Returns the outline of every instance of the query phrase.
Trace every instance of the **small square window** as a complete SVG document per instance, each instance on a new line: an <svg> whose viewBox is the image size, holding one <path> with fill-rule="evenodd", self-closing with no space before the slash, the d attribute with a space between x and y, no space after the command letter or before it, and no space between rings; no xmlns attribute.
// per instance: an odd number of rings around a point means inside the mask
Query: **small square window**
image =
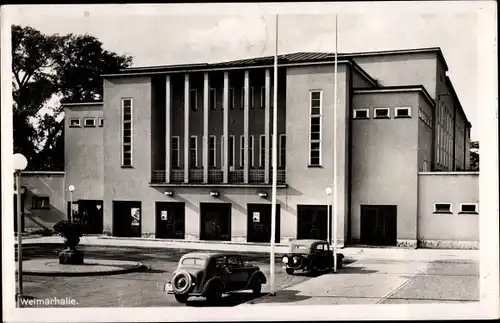
<svg viewBox="0 0 500 323"><path fill-rule="evenodd" d="M460 205L460 213L465 214L477 214L478 212L476 203L464 203Z"/></svg>
<svg viewBox="0 0 500 323"><path fill-rule="evenodd" d="M355 109L354 112L354 119L369 119L369 109Z"/></svg>
<svg viewBox="0 0 500 323"><path fill-rule="evenodd" d="M95 122L95 118L85 118L84 121L84 126L87 127L94 127L96 126Z"/></svg>
<svg viewBox="0 0 500 323"><path fill-rule="evenodd" d="M375 111L375 118L386 118L386 119L390 118L389 113L389 109L387 108L376 108Z"/></svg>
<svg viewBox="0 0 500 323"><path fill-rule="evenodd" d="M70 125L70 127L81 127L80 118L71 118L69 119Z"/></svg>
<svg viewBox="0 0 500 323"><path fill-rule="evenodd" d="M395 117L398 118L410 118L411 116L411 111L410 107L397 107L395 110L396 114Z"/></svg>
<svg viewBox="0 0 500 323"><path fill-rule="evenodd" d="M49 197L45 197L33 196L32 199L32 209L50 209L50 201Z"/></svg>
<svg viewBox="0 0 500 323"><path fill-rule="evenodd" d="M442 213L451 214L452 212L452 204L450 203L435 203L434 206L434 213Z"/></svg>
<svg viewBox="0 0 500 323"><path fill-rule="evenodd" d="M103 123L104 123L103 117L99 117L98 120L98 125L99 127L103 127Z"/></svg>

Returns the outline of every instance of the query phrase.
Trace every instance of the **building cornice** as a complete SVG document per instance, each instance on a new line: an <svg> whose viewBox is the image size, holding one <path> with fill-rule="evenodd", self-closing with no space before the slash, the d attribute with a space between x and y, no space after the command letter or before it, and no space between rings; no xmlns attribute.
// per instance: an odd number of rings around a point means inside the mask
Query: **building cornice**
<svg viewBox="0 0 500 323"><path fill-rule="evenodd" d="M103 105L103 102L101 101L94 101L92 102L77 102L65 103L61 103L62 106L94 106Z"/></svg>
<svg viewBox="0 0 500 323"><path fill-rule="evenodd" d="M475 176L479 175L479 172L477 171L464 171L448 172L444 172L436 171L434 172L419 172L418 175L428 175L432 176L445 175L451 176L462 175Z"/></svg>
<svg viewBox="0 0 500 323"><path fill-rule="evenodd" d="M433 108L435 106L435 102L423 86L419 85L420 86L395 86L375 88L364 88L354 89L353 92L355 94L365 94L382 93L386 93L409 92L418 92L422 93L424 97Z"/></svg>
<svg viewBox="0 0 500 323"><path fill-rule="evenodd" d="M66 172L62 171L22 171L21 173L22 177L24 175L37 175L54 176L64 176Z"/></svg>

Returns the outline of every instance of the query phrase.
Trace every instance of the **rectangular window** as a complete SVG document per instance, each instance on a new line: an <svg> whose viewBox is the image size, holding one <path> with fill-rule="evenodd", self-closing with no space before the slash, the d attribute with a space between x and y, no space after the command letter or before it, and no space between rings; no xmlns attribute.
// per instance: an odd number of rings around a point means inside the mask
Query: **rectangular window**
<svg viewBox="0 0 500 323"><path fill-rule="evenodd" d="M478 212L478 208L476 203L464 203L460 204L460 213L465 214L477 214Z"/></svg>
<svg viewBox="0 0 500 323"><path fill-rule="evenodd" d="M172 136L171 141L171 164L172 168L179 168L180 166L179 147L180 149L179 144L180 138L177 136Z"/></svg>
<svg viewBox="0 0 500 323"><path fill-rule="evenodd" d="M373 117L380 119L386 119L390 118L389 113L389 109L387 108L376 108L375 111L375 116Z"/></svg>
<svg viewBox="0 0 500 323"><path fill-rule="evenodd" d="M133 113L132 99L122 99L122 166L127 167L131 167L133 161L132 146L133 142L132 137L132 111Z"/></svg>
<svg viewBox="0 0 500 323"><path fill-rule="evenodd" d="M310 166L321 166L321 148L322 108L322 91L310 91L310 122L309 163Z"/></svg>
<svg viewBox="0 0 500 323"><path fill-rule="evenodd" d="M216 167L216 136L209 136L209 166L213 168Z"/></svg>
<svg viewBox="0 0 500 323"><path fill-rule="evenodd" d="M253 109L255 108L255 94L254 87L250 87L250 108Z"/></svg>
<svg viewBox="0 0 500 323"><path fill-rule="evenodd" d="M235 103L234 88L230 88L229 91L229 99L228 97L229 102L228 103L231 110L234 110L235 108Z"/></svg>
<svg viewBox="0 0 500 323"><path fill-rule="evenodd" d="M81 127L80 118L70 118L69 121L69 127Z"/></svg>
<svg viewBox="0 0 500 323"><path fill-rule="evenodd" d="M32 199L32 209L50 209L50 198L48 197L33 196Z"/></svg>
<svg viewBox="0 0 500 323"><path fill-rule="evenodd" d="M259 138L259 167L265 167L265 148L266 150L265 143L265 135L260 135Z"/></svg>
<svg viewBox="0 0 500 323"><path fill-rule="evenodd" d="M250 168L253 168L254 166L254 137L255 136L251 135L249 137L249 160L250 158L249 164Z"/></svg>
<svg viewBox="0 0 500 323"><path fill-rule="evenodd" d="M96 122L95 118L91 117L86 117L88 118L84 118L84 127L94 127L96 126Z"/></svg>
<svg viewBox="0 0 500 323"><path fill-rule="evenodd" d="M190 92L190 102L189 102L191 107L191 111L197 111L198 109L198 107L197 102L198 104L197 95L197 90L195 89L191 89Z"/></svg>
<svg viewBox="0 0 500 323"><path fill-rule="evenodd" d="M228 155L229 163L229 167L234 167L235 153L234 155L235 141L235 137L236 136L233 135L229 136L229 146L228 150L229 156Z"/></svg>
<svg viewBox="0 0 500 323"><path fill-rule="evenodd" d="M450 203L435 203L434 206L434 213L442 213L451 214L452 212L452 204Z"/></svg>
<svg viewBox="0 0 500 323"><path fill-rule="evenodd" d="M190 168L191 166L193 168L198 167L197 148L197 136L191 136L190 139L190 143L189 147L190 151Z"/></svg>
<svg viewBox="0 0 500 323"><path fill-rule="evenodd" d="M369 109L355 109L354 112L354 119L369 119Z"/></svg>
<svg viewBox="0 0 500 323"><path fill-rule="evenodd" d="M286 135L284 134L280 134L279 137L279 167L285 167L286 165Z"/></svg>
<svg viewBox="0 0 500 323"><path fill-rule="evenodd" d="M396 107L395 110L395 118L410 118L411 116L411 108L409 107Z"/></svg>
<svg viewBox="0 0 500 323"><path fill-rule="evenodd" d="M215 110L216 108L216 92L215 88L210 88L209 93L209 104L210 110Z"/></svg>
<svg viewBox="0 0 500 323"><path fill-rule="evenodd" d="M244 153L244 135L240 136L240 167L244 168L244 160L245 162Z"/></svg>
<svg viewBox="0 0 500 323"><path fill-rule="evenodd" d="M243 111L245 104L245 89L243 86L241 89L241 104L240 109L242 109Z"/></svg>
<svg viewBox="0 0 500 323"><path fill-rule="evenodd" d="M99 117L98 120L98 125L99 127L103 127L104 122L103 117Z"/></svg>
<svg viewBox="0 0 500 323"><path fill-rule="evenodd" d="M265 86L263 86L261 87L260 96L260 108L265 108L265 96L266 90Z"/></svg>

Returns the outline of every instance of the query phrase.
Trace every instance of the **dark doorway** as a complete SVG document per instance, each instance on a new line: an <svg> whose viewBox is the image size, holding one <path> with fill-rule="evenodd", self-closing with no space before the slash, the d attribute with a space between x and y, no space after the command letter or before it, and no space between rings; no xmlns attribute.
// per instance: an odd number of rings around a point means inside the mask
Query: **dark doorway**
<svg viewBox="0 0 500 323"><path fill-rule="evenodd" d="M297 239L316 239L327 240L327 205L297 205L297 218L298 222L297 227Z"/></svg>
<svg viewBox="0 0 500 323"><path fill-rule="evenodd" d="M103 228L103 200L78 200L78 217L80 222L84 227L84 234L102 234Z"/></svg>
<svg viewBox="0 0 500 323"><path fill-rule="evenodd" d="M247 204L247 242L265 242L269 243L271 238L272 204ZM276 219L275 242L278 243L280 242L280 206L278 203L276 206Z"/></svg>
<svg viewBox="0 0 500 323"><path fill-rule="evenodd" d="M397 243L397 206L361 205L361 237L360 242L365 245L386 246L395 246Z"/></svg>
<svg viewBox="0 0 500 323"><path fill-rule="evenodd" d="M156 202L156 238L175 239L185 239L185 203L181 202Z"/></svg>
<svg viewBox="0 0 500 323"><path fill-rule="evenodd" d="M141 202L137 201L113 201L113 236L120 237L141 237L142 210L141 206Z"/></svg>
<svg viewBox="0 0 500 323"><path fill-rule="evenodd" d="M21 232L25 232L25 220L24 205L24 201L25 195L23 194L21 194L21 220L22 218L21 225ZM18 219L17 212L17 194L14 194L14 201L13 199L14 205L14 232L17 233L18 231L18 226L17 217Z"/></svg>
<svg viewBox="0 0 500 323"><path fill-rule="evenodd" d="M200 203L200 240L206 240L231 241L231 203Z"/></svg>

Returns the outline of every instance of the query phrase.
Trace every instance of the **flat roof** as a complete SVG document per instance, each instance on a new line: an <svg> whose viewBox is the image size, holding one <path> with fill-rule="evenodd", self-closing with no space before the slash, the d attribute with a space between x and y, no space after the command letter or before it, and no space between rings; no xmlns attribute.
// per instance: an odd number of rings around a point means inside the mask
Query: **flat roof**
<svg viewBox="0 0 500 323"><path fill-rule="evenodd" d="M408 85L406 86L390 86L375 88L361 88L353 89L353 94L373 94L380 93L401 92L414 92L416 91L422 93L430 105L434 107L435 106L435 102L423 85Z"/></svg>

